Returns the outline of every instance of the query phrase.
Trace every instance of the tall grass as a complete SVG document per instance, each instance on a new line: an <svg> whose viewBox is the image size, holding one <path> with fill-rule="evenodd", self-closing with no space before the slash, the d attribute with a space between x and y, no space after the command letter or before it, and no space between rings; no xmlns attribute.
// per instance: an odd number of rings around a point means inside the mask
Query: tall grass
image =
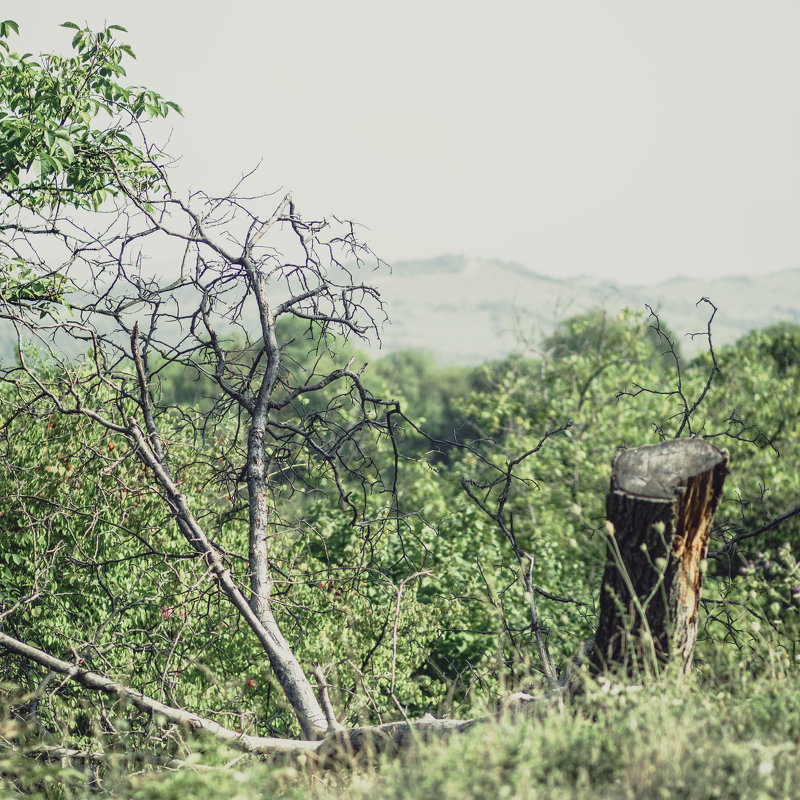
<svg viewBox="0 0 800 800"><path fill-rule="evenodd" d="M662 682L647 687L616 685L607 682L589 686L584 694L566 703L542 702L531 713L504 716L442 742L420 744L395 757L325 768L306 762L263 763L198 742L196 751L185 756L190 764L180 769L146 768L121 760L98 772L48 767L23 754L22 738L17 749L0 751L1 794L65 799L104 796L159 800L287 798L441 800L473 798L581 798L585 800L650 798L793 798L800 796L800 671L794 666L755 672L747 663L730 658L730 649L707 654L699 671L681 684Z"/></svg>

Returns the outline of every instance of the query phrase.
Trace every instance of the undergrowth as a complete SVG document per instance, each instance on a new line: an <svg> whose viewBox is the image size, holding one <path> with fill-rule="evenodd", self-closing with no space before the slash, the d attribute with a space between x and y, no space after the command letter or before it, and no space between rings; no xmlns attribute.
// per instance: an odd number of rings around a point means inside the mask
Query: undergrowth
<svg viewBox="0 0 800 800"><path fill-rule="evenodd" d="M384 757L372 763L342 764L324 769L309 762L266 763L198 742L180 769L137 765L113 756L102 769L44 763L31 757L34 744L17 735L17 747L0 751L2 797L18 795L45 798L111 797L162 800L287 798L419 800L458 798L581 798L585 800L651 798L749 798L795 798L800 781L800 668L754 671L748 662L732 660L729 652L706 658L692 677L680 684L662 682L646 687L601 683L566 703L543 701L531 713L501 716L445 741L418 745L398 756ZM6 719L3 736L13 740L12 722Z"/></svg>

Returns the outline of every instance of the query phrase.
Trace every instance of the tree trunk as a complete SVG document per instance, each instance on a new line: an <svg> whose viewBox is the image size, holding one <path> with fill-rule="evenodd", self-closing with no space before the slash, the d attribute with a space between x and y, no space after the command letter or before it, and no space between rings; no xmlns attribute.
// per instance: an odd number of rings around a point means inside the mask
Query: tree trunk
<svg viewBox="0 0 800 800"><path fill-rule="evenodd" d="M607 504L607 557L600 597L600 616L592 658L593 670L621 670L631 677L658 674L668 662L676 663L681 674L690 671L696 637L698 608L712 518L720 500L728 462L728 453L700 439L680 439L620 452L614 460Z"/></svg>

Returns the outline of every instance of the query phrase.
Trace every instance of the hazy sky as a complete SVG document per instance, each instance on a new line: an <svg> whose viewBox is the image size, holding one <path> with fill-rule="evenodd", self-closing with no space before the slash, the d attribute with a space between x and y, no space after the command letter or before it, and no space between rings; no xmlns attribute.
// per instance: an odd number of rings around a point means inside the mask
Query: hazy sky
<svg viewBox="0 0 800 800"><path fill-rule="evenodd" d="M220 192L261 161L253 191L292 190L302 212L353 217L368 227L366 238L387 261L452 253L514 260L553 277L587 274L643 283L680 275L761 274L800 265L800 2L716 0L561 0L516 2L335 0L216 2L166 0L5 0L1 14L21 23L20 50L68 49L71 34L57 25L67 19L100 27L105 22L123 24L138 60L129 64L129 82L150 86L183 106L186 117L173 119L170 152L182 156L179 177L184 184Z"/></svg>

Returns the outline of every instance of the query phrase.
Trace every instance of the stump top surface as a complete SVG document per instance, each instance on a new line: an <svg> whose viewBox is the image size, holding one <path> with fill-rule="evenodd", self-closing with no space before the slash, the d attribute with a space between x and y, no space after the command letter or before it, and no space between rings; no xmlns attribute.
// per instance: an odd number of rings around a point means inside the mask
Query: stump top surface
<svg viewBox="0 0 800 800"><path fill-rule="evenodd" d="M613 486L619 491L638 496L656 499L671 500L679 487L684 486L690 477L706 472L718 464L727 460L727 453L701 439L678 439L664 442L660 444L643 446L624 451L615 458L612 473Z"/></svg>

